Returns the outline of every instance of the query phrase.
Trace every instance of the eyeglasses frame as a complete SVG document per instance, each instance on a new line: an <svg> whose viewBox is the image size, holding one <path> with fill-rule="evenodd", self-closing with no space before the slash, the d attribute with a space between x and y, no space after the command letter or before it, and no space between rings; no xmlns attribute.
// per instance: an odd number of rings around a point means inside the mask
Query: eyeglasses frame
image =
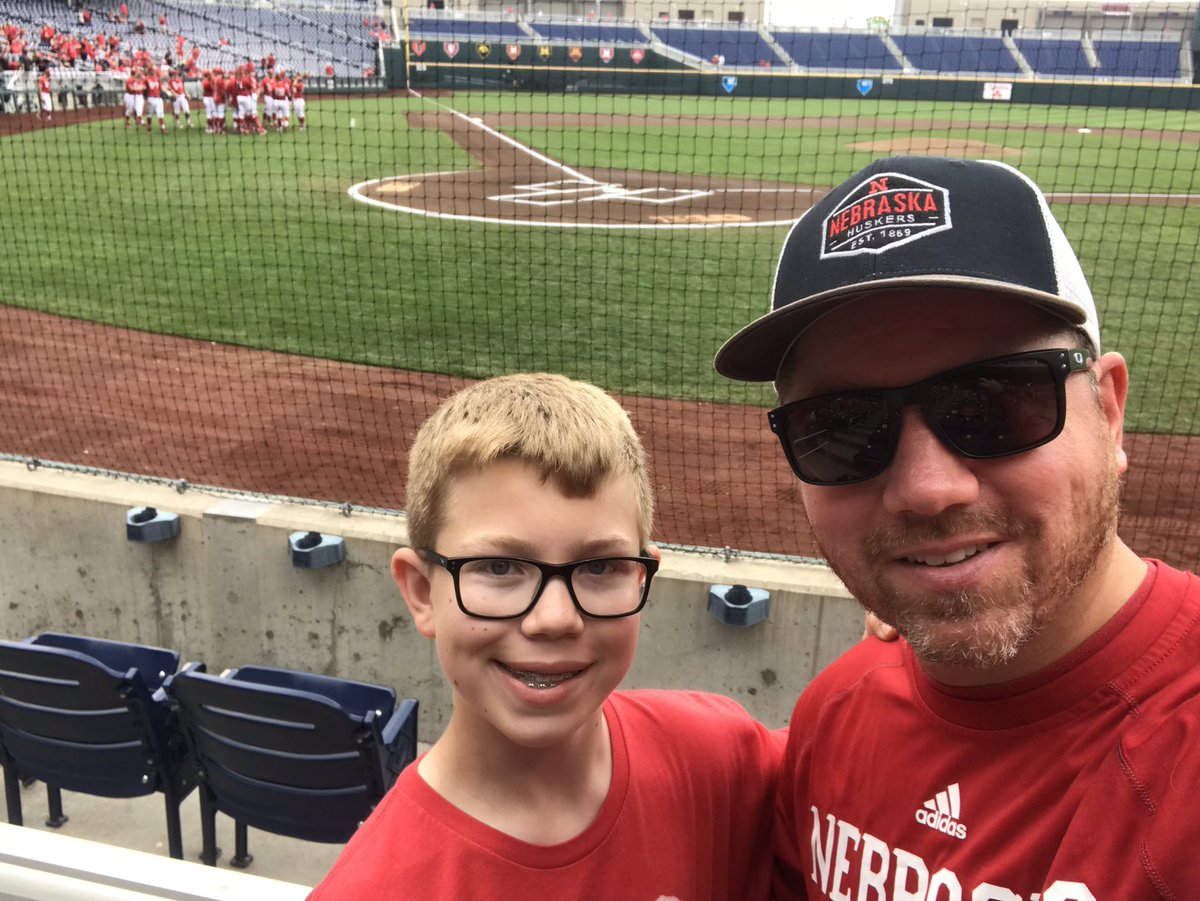
<svg viewBox="0 0 1200 901"><path fill-rule="evenodd" d="M794 474L803 482L820 487L838 487L868 481L882 474L894 460L899 438L893 440L887 463L876 472L862 477L831 482L809 479L802 474L795 458L795 451L788 440L787 419L789 412L795 407L828 397L844 397L860 395L883 396L889 423L894 422L903 407L915 404L921 408L923 421L945 447L967 459L997 459L1024 453L1051 442L1060 435L1065 425L1066 415L1065 383L1068 377L1075 372L1086 371L1094 356L1090 349L1077 348L1056 348L1003 355L969 363L940 372L906 386L887 388L850 389L825 393L793 401L767 412L769 425L780 441L786 458ZM961 450L946 435L936 420L932 422L925 415L925 403L930 385L949 376L976 368L1023 359L1039 359L1049 364L1055 387L1057 420L1053 430L1044 438L1035 443L1017 449L988 454L972 453Z"/></svg>
<svg viewBox="0 0 1200 901"><path fill-rule="evenodd" d="M551 564L529 558L507 555L486 555L455 557L447 557L430 548L420 548L417 553L425 560L451 573L458 608L465 615L472 618L486 620L509 620L522 618L530 613L539 601L550 579L559 577L563 579L575 609L586 618L602 620L620 619L635 615L641 612L648 600L651 582L659 567L659 562L644 549L639 556L625 556L617 555L586 558L562 564ZM529 605L519 613L501 616L481 614L468 610L463 602L459 582L460 569L468 564L483 560L507 560L532 565L541 571L541 579ZM594 614L584 608L575 593L571 574L578 566L597 561L628 561L643 564L646 573L637 607L629 612L617 614Z"/></svg>

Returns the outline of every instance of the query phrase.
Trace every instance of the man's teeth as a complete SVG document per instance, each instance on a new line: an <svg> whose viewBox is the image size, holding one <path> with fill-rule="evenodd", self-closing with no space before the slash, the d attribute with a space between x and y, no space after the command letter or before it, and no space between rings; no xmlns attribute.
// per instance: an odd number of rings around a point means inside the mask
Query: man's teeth
<svg viewBox="0 0 1200 901"><path fill-rule="evenodd" d="M521 681L528 687L535 689L546 689L554 687L576 676L578 672L572 672L555 674L537 673L517 670L506 667L509 672Z"/></svg>
<svg viewBox="0 0 1200 901"><path fill-rule="evenodd" d="M988 545L980 545L969 548L965 548L943 555L908 556L906 560L911 563L921 564L931 566L943 566L957 563L974 556L986 549Z"/></svg>

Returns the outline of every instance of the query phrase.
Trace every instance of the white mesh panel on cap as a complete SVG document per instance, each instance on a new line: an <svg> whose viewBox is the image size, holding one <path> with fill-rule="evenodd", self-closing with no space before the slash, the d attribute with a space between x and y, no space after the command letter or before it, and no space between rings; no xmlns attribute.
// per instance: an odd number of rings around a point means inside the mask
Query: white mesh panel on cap
<svg viewBox="0 0 1200 901"><path fill-rule="evenodd" d="M1101 350L1098 314L1090 288L1078 259L1068 239L1050 209L1045 196L1039 187L1022 172L1004 163L988 160L983 162L1006 169L1028 185L1037 199L1045 226L1052 253L1052 263L1057 283L1057 294L1084 314L1085 320L1082 327L1090 337L1097 352Z"/></svg>

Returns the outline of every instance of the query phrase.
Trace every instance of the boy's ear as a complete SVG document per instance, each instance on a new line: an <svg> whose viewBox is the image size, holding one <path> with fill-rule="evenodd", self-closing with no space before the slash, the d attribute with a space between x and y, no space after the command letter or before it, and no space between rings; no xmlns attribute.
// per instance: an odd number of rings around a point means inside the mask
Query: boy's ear
<svg viewBox="0 0 1200 901"><path fill-rule="evenodd" d="M652 557L660 563L662 558L661 551L655 546L651 544L647 544L645 547L647 554Z"/></svg>
<svg viewBox="0 0 1200 901"><path fill-rule="evenodd" d="M415 627L419 633L428 638L436 637L431 597L431 586L425 563L412 548L400 548L394 554L391 561L392 574L413 620Z"/></svg>

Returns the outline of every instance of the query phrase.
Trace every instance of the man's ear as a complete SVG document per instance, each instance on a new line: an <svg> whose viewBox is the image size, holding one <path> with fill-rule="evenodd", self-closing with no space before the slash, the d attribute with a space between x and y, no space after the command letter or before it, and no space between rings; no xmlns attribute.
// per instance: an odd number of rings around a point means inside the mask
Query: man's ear
<svg viewBox="0 0 1200 901"><path fill-rule="evenodd" d="M1129 376L1126 362L1120 354L1110 352L1102 355L1095 365L1100 392L1101 405L1106 421L1107 428L1112 438L1118 471L1123 474L1128 470L1128 459L1123 446L1123 421L1129 381Z"/></svg>
<svg viewBox="0 0 1200 901"><path fill-rule="evenodd" d="M419 633L428 638L434 638L436 631L434 621L431 596L431 585L426 564L412 548L400 548L394 554L391 561L392 574L413 620L415 627Z"/></svg>

